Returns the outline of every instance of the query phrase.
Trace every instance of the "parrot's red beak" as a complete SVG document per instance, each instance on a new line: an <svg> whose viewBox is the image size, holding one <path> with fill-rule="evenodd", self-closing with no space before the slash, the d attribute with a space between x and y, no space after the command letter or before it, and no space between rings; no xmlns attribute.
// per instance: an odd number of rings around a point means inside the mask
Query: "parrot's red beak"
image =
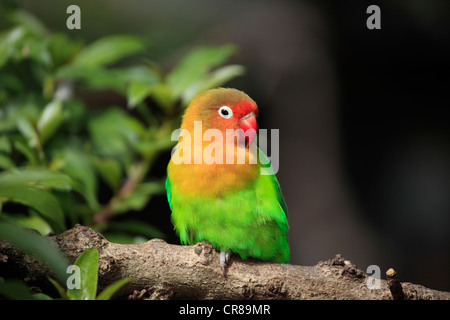
<svg viewBox="0 0 450 320"><path fill-rule="evenodd" d="M248 147L252 142L256 136L257 124L256 117L253 111L245 116L241 118L238 122L240 129L242 129L245 135L245 145Z"/></svg>

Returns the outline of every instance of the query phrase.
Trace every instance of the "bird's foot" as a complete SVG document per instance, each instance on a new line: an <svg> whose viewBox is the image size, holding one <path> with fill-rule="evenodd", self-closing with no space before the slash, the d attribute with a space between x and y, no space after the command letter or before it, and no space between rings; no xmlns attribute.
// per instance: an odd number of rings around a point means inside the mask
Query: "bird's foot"
<svg viewBox="0 0 450 320"><path fill-rule="evenodd" d="M227 268L231 261L232 250L228 250L226 251L221 251L220 254L220 266L223 272L224 277L226 276Z"/></svg>

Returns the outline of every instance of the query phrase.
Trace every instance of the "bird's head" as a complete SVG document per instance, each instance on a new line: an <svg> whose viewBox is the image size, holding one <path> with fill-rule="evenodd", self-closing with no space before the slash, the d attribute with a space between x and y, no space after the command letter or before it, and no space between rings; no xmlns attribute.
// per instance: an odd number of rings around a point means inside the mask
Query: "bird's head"
<svg viewBox="0 0 450 320"><path fill-rule="evenodd" d="M190 129L193 125L193 121L202 121L203 129L219 129L225 136L227 128L235 130L241 129L245 135L245 142L246 146L250 145L256 135L257 125L256 118L258 114L258 108L256 104L248 95L241 91L229 88L218 88L205 91L192 100L183 118L182 128Z"/></svg>

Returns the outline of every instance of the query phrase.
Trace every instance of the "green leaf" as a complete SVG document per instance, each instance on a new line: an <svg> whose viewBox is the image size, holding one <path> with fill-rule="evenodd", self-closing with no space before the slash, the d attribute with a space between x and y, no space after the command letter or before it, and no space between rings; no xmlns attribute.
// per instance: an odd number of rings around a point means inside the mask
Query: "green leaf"
<svg viewBox="0 0 450 320"><path fill-rule="evenodd" d="M66 292L62 286L55 280L49 277L47 277L48 279L52 284L58 292L62 298L66 300L70 300Z"/></svg>
<svg viewBox="0 0 450 320"><path fill-rule="evenodd" d="M245 72L245 67L238 65L228 65L217 69L207 74L196 82L189 86L182 95L182 103L185 107L189 104L192 99L200 93L209 89L214 88L221 86L232 79L239 76L243 75Z"/></svg>
<svg viewBox="0 0 450 320"><path fill-rule="evenodd" d="M60 252L55 245L45 238L29 230L23 229L8 223L0 221L0 238L12 243L18 247L31 254L48 266L54 271L60 281L65 283L67 277L66 270L69 264L67 259Z"/></svg>
<svg viewBox="0 0 450 320"><path fill-rule="evenodd" d="M31 73L27 74L27 77L23 79L25 83L29 80L30 76L39 74L34 71L36 71L43 66L47 67L51 66L51 57L48 50L46 41L43 41L46 32L42 24L33 16L25 11L15 10L10 15L11 20L20 27L15 28L6 35L0 35L0 66L4 65L9 60L16 62L24 60L35 60L39 64L34 65Z"/></svg>
<svg viewBox="0 0 450 320"><path fill-rule="evenodd" d="M4 183L0 182L0 198L7 198L9 201L21 203L36 209L51 227L55 233L59 233L65 231L65 226L64 215L58 202L49 192L36 187L29 186L25 184L10 182L12 183Z"/></svg>
<svg viewBox="0 0 450 320"><path fill-rule="evenodd" d="M104 37L92 43L84 48L76 57L74 61L75 65L91 68L96 67L100 67L114 63L128 56L142 51L145 47L145 43L140 38L129 35L114 35L110 36Z"/></svg>
<svg viewBox="0 0 450 320"><path fill-rule="evenodd" d="M151 87L148 83L139 82L137 81L133 81L128 87L127 94L128 106L129 108L133 108L138 104L142 102L150 93L152 88Z"/></svg>
<svg viewBox="0 0 450 320"><path fill-rule="evenodd" d="M19 118L17 122L17 128L26 139L28 143L29 146L33 148L38 148L36 147L40 146L39 136L37 131L33 124L29 119L25 118Z"/></svg>
<svg viewBox="0 0 450 320"><path fill-rule="evenodd" d="M0 174L0 185L4 183L26 185L38 187L43 188L52 188L64 191L68 191L72 189L73 182L71 178L65 174L55 171L44 169L39 169L23 168L8 172L4 172Z"/></svg>
<svg viewBox="0 0 450 320"><path fill-rule="evenodd" d="M167 81L172 90L172 101L179 99L187 88L197 81L211 69L224 63L231 55L235 53L236 49L235 45L225 45L218 47L200 47L193 50L171 71L167 77Z"/></svg>
<svg viewBox="0 0 450 320"><path fill-rule="evenodd" d="M129 83L136 81L149 84L150 85L157 83L158 77L155 72L145 67L140 66L136 67L116 68L112 69L90 68L82 67L75 65L68 65L59 69L56 75L57 78L82 80L82 82L86 84L92 89L98 89L111 88L125 95L127 94L127 87Z"/></svg>
<svg viewBox="0 0 450 320"><path fill-rule="evenodd" d="M99 255L98 250L94 248L91 248L86 250L79 256L74 264L80 268L80 289L68 289L68 297L72 300L94 300L96 296L98 275L98 263Z"/></svg>
<svg viewBox="0 0 450 320"><path fill-rule="evenodd" d="M15 88L18 90L18 94L23 96L19 97L14 97L12 96L6 104L0 108L0 132L10 132L18 130L18 122L21 120L25 120L29 121L32 125L36 123L41 111L36 102L28 98L21 92L28 89L20 88ZM6 73L6 77L10 78L14 78L14 74L0 72L2 78ZM22 78L21 82L25 82ZM1 78L0 81L4 81ZM18 134L12 134L15 136Z"/></svg>
<svg viewBox="0 0 450 320"><path fill-rule="evenodd" d="M29 163L33 165L37 165L39 162L38 156L36 150L31 148L25 141L23 137L17 137L19 138L15 138L13 144L15 149L25 156L29 162Z"/></svg>
<svg viewBox="0 0 450 320"><path fill-rule="evenodd" d="M112 158L102 158L94 156L91 158L95 168L102 178L108 185L113 191L117 191L120 186L121 181L123 172L119 162Z"/></svg>
<svg viewBox="0 0 450 320"><path fill-rule="evenodd" d="M41 36L45 36L47 32L47 31L45 27L39 19L38 19L33 15L27 11L21 10L15 10L10 14L10 18L13 23L23 26L29 31L36 35Z"/></svg>
<svg viewBox="0 0 450 320"><path fill-rule="evenodd" d="M29 214L9 213L2 213L2 218L6 221L10 222L20 227L32 229L38 231L41 235L45 235L49 234L52 230L50 226L43 217L42 217L34 210L30 207Z"/></svg>
<svg viewBox="0 0 450 320"><path fill-rule="evenodd" d="M143 209L146 204L148 203L152 196L158 194L162 194L165 190L163 181L155 181L153 182L147 182L138 184L131 194L125 199L121 200L114 208L114 213L123 213L132 210L138 211Z"/></svg>
<svg viewBox="0 0 450 320"><path fill-rule="evenodd" d="M40 70L37 68L46 68L52 66L52 62L50 52L48 51L48 47L46 41L43 41L42 38L38 38L30 36L26 38L25 37L21 53L21 57L28 60L33 60L38 63L36 64L33 71L35 71L34 76L36 76L38 81L43 81L43 74L44 70Z"/></svg>
<svg viewBox="0 0 450 320"><path fill-rule="evenodd" d="M96 300L109 300L119 289L132 280L132 278L126 278L117 281L113 283L108 286L98 295Z"/></svg>
<svg viewBox="0 0 450 320"><path fill-rule="evenodd" d="M76 148L72 149L66 148L68 149L61 150L61 154L59 154L63 159L64 163L62 166L61 171L70 176L74 180L73 188L85 198L89 205L93 210L97 210L99 206L97 199L97 181L94 169L90 160L83 150L77 149Z"/></svg>
<svg viewBox="0 0 450 320"><path fill-rule="evenodd" d="M10 157L0 153L0 168L3 169L11 169L15 167L15 166L14 162L10 159Z"/></svg>
<svg viewBox="0 0 450 320"><path fill-rule="evenodd" d="M56 68L66 63L70 62L75 56L83 47L82 42L71 39L64 33L56 33L48 36L48 45L49 51L52 57L53 63Z"/></svg>
<svg viewBox="0 0 450 320"><path fill-rule="evenodd" d="M42 113L37 124L38 134L39 132L40 140L41 144L44 144L56 131L61 124L63 119L62 106L62 102L58 100L54 100L47 104Z"/></svg>
<svg viewBox="0 0 450 320"><path fill-rule="evenodd" d="M16 27L0 34L0 67L6 64L7 61L12 57L16 55L18 51L19 43L22 41L26 34L25 28L21 27Z"/></svg>
<svg viewBox="0 0 450 320"><path fill-rule="evenodd" d="M11 280L0 283L0 296L2 296L8 299L13 300L32 300L34 299L32 294L30 290L24 283L17 280Z"/></svg>
<svg viewBox="0 0 450 320"><path fill-rule="evenodd" d="M0 139L0 152L5 152L3 153L9 154L11 151L11 145L9 140L7 136L1 136Z"/></svg>
<svg viewBox="0 0 450 320"><path fill-rule="evenodd" d="M146 158L148 158L152 157L157 154L158 154L162 151L168 150L172 148L176 143L176 141L172 141L170 136L167 137L162 139L156 139L148 141L146 140L142 140L138 142L133 146L136 151L140 154Z"/></svg>
<svg viewBox="0 0 450 320"><path fill-rule="evenodd" d="M123 161L130 159L131 153L130 155L131 146L137 143L145 133L146 129L139 121L118 108L111 108L100 115L91 119L88 124L89 132L99 154L105 156L111 156Z"/></svg>
<svg viewBox="0 0 450 320"><path fill-rule="evenodd" d="M45 294L41 293L37 293L32 295L33 299L40 300L54 300L53 298Z"/></svg>
<svg viewBox="0 0 450 320"><path fill-rule="evenodd" d="M9 172L4 172L0 174L0 198L5 198L13 202L18 202L29 206L37 210L45 220L52 228L57 233L64 231L65 227L64 215L58 201L44 188L53 188L66 191L71 189L73 183L69 177L61 173L47 170L26 169Z"/></svg>
<svg viewBox="0 0 450 320"><path fill-rule="evenodd" d="M151 96L156 103L161 107L164 109L169 109L172 105L173 101L172 100L172 92L170 86L164 83L159 83L153 86L152 87L151 92Z"/></svg>
<svg viewBox="0 0 450 320"><path fill-rule="evenodd" d="M64 100L63 104L64 124L64 132L68 132L69 134L73 134L79 136L81 132L84 132L86 125L86 121L89 116L87 109L88 107L81 101L73 99L67 99L69 100ZM63 134L58 134L57 137L64 137Z"/></svg>

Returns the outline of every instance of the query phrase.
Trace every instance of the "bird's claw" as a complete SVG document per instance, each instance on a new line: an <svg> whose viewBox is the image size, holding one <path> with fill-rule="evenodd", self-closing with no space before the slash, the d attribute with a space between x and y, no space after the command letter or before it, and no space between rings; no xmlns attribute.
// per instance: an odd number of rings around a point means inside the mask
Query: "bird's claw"
<svg viewBox="0 0 450 320"><path fill-rule="evenodd" d="M223 272L224 276L226 276L227 268L230 263L231 259L231 254L233 253L229 250L227 251L221 251L220 254L220 266Z"/></svg>

